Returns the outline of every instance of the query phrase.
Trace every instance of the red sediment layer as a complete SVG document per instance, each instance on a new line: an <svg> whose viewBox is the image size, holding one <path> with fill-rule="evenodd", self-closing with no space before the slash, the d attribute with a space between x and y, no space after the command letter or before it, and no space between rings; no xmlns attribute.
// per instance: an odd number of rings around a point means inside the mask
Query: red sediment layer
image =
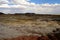
<svg viewBox="0 0 60 40"><path fill-rule="evenodd" d="M58 39L53 33L52 35L42 36L41 37L37 36L20 36L15 38L7 39L3 39L6 40L60 40L60 39Z"/></svg>
<svg viewBox="0 0 60 40"><path fill-rule="evenodd" d="M40 36L22 36L18 37L9 39L4 39L7 40L48 40L50 39L46 36L38 37Z"/></svg>

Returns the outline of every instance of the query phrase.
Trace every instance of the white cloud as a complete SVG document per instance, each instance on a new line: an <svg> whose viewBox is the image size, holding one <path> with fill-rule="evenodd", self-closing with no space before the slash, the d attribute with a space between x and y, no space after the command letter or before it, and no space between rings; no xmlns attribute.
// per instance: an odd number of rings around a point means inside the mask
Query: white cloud
<svg viewBox="0 0 60 40"><path fill-rule="evenodd" d="M30 0L14 0L12 1L16 4L30 4L28 1Z"/></svg>
<svg viewBox="0 0 60 40"><path fill-rule="evenodd" d="M9 3L8 0L0 0L0 5L3 4L8 4Z"/></svg>
<svg viewBox="0 0 60 40"><path fill-rule="evenodd" d="M57 4L48 4L50 3L42 4L38 4L27 2L31 0L9 0L12 2L10 2L7 0L1 0L0 3L1 3L0 6L0 11L4 12L5 13L9 13L7 12L12 13L19 12L17 13L21 12L25 13L26 12L32 12L40 14L60 14L60 4L55 3ZM10 4L15 4L13 5L8 5ZM2 9L1 10L1 8L2 8Z"/></svg>

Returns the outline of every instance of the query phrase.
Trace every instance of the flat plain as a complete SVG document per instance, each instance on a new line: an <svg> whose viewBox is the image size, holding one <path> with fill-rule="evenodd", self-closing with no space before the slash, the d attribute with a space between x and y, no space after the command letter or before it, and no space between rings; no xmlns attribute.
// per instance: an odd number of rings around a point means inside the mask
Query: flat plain
<svg viewBox="0 0 60 40"><path fill-rule="evenodd" d="M9 38L15 38L21 36L32 36L30 35L34 36L38 36L45 35L49 33L52 33L53 30L56 30L56 28L60 28L60 15L49 15L45 14L47 15L41 14L1 14L0 17L0 38L1 40Z"/></svg>

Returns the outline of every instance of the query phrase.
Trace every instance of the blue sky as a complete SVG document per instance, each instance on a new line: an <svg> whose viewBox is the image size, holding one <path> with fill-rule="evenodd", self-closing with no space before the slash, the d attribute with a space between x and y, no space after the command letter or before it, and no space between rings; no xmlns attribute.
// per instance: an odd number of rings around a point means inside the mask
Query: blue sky
<svg viewBox="0 0 60 40"><path fill-rule="evenodd" d="M32 0L29 2L34 2L38 4L49 3L49 4L53 4L57 3L60 4L60 0Z"/></svg>

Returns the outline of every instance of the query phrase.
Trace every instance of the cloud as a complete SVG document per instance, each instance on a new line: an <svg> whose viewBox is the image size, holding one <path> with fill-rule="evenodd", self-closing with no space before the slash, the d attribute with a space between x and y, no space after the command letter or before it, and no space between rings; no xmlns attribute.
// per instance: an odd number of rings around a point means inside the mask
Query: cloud
<svg viewBox="0 0 60 40"><path fill-rule="evenodd" d="M29 0L9 0L11 1L5 0L1 0L0 3L1 3L0 6L0 11L6 13L24 13L28 12L32 13L33 11L33 13L42 14L60 14L60 4L54 3L56 4L48 4L50 3L41 4L31 3L27 1L31 1ZM10 4L11 4L11 5L10 6Z"/></svg>
<svg viewBox="0 0 60 40"><path fill-rule="evenodd" d="M8 0L0 0L0 5L3 4L8 4L9 3Z"/></svg>
<svg viewBox="0 0 60 40"><path fill-rule="evenodd" d="M12 1L16 4L29 4L29 2L26 2L29 0L14 0Z"/></svg>

